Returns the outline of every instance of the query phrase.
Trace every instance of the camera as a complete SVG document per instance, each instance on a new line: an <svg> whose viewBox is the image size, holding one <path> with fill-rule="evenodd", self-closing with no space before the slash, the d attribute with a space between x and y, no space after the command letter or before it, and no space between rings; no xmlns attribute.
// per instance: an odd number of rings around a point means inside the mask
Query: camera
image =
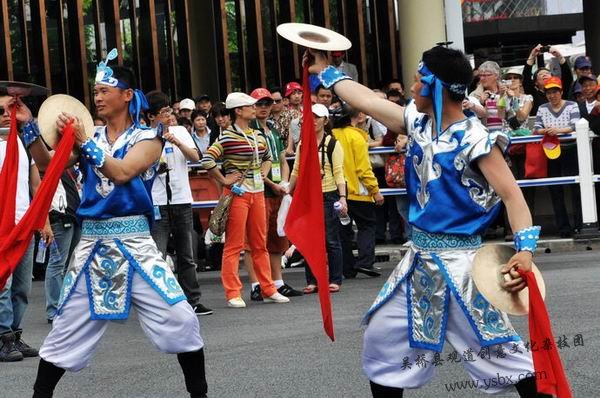
<svg viewBox="0 0 600 398"><path fill-rule="evenodd" d="M503 80L502 79L501 84L508 87L512 85L512 80Z"/></svg>
<svg viewBox="0 0 600 398"><path fill-rule="evenodd" d="M545 52L549 52L551 46L547 45L540 47L540 52L544 53Z"/></svg>

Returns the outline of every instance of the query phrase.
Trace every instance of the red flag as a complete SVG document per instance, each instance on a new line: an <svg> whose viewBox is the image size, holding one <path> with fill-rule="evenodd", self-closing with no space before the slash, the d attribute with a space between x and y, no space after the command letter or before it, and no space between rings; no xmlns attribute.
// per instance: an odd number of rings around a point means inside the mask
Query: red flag
<svg viewBox="0 0 600 398"><path fill-rule="evenodd" d="M62 138L50 163L42 181L26 213L15 227L14 222L18 165L18 152L16 132L16 108L12 109L11 116L11 124L5 160L0 177L0 181L3 191L7 193L0 201L0 230L2 234L0 238L0 290L4 287L9 277L14 271L27 248L35 231L43 228L60 178L69 159L74 143L74 130L71 122L65 127ZM5 182L8 190L4 191Z"/></svg>
<svg viewBox="0 0 600 398"><path fill-rule="evenodd" d="M547 394L554 395L558 398L571 398L572 394L560 358L553 334L547 310L538 286L533 272L526 272L518 270L519 274L525 279L529 290L529 328L531 345L537 345L538 349L532 351L535 373L541 375L545 376L536 378L537 392ZM541 347L548 343L549 347Z"/></svg>
<svg viewBox="0 0 600 398"><path fill-rule="evenodd" d="M332 310L329 289L329 278L325 242L325 228L322 191L321 186L321 175L312 108L308 74L308 66L305 66L303 76L303 89L304 93L302 126L301 131L302 149L299 161L300 165L294 197L286 219L285 230L286 234L306 260L317 281L324 329L327 335L334 341L334 334Z"/></svg>

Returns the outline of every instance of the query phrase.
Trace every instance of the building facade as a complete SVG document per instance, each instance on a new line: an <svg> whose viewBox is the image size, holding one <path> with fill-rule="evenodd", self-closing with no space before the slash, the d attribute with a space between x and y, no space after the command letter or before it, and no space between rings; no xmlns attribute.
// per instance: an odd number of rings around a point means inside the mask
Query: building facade
<svg viewBox="0 0 600 398"><path fill-rule="evenodd" d="M278 36L275 29L278 24L291 21L311 23L331 28L347 36L355 44L346 56L358 67L361 80L375 86L399 75L397 1L392 0L77 0L0 0L0 21L4 38L0 42L0 80L28 81L48 87L52 93L67 93L80 99L89 106L94 101L91 97L96 66L113 47L119 50L118 64L133 68L144 92L159 88L177 99L207 93L214 99L222 99L232 90L248 91L259 86L283 85L300 77L301 49Z"/></svg>

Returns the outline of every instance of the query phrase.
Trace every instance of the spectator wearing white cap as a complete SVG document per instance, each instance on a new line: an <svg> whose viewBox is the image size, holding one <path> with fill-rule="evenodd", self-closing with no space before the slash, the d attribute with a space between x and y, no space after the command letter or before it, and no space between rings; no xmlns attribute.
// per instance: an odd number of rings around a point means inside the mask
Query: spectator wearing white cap
<svg viewBox="0 0 600 398"><path fill-rule="evenodd" d="M264 191L264 179L268 174L271 167L272 158L264 135L250 127L250 123L256 116L255 99L244 93L235 92L228 95L225 106L231 110L232 127L224 130L217 140L208 148L201 162L201 166L208 171L210 176L215 179L224 187L223 195L234 194L229 209L229 215L226 228L226 239L224 248L221 275L228 307L243 308L247 305L241 297L242 284L238 276L239 256L247 236L255 271L265 302L286 303L290 300L278 292L272 280L269 256L266 245L266 213ZM217 167L217 162L221 158L225 177Z"/></svg>
<svg viewBox="0 0 600 398"><path fill-rule="evenodd" d="M329 121L329 109L322 104L313 104L312 109L314 119L321 171L321 187L323 194L324 213L326 233L326 243L329 271L329 292L338 292L342 283L343 273L343 255L340 234L340 222L337 213L334 209L334 203L339 201L341 205L340 214L347 215L346 188L344 173L344 155L342 146L332 135L327 133ZM308 294L317 292L316 280L309 267L305 266L307 285L304 289L304 293ZM300 162L296 161L290 180L290 191L294 190L300 168ZM296 157L300 160L301 143L299 143Z"/></svg>
<svg viewBox="0 0 600 398"><path fill-rule="evenodd" d="M196 109L195 101L189 98L184 98L186 99L181 100L179 104L179 112L178 116L181 117L191 120L191 116L192 112Z"/></svg>

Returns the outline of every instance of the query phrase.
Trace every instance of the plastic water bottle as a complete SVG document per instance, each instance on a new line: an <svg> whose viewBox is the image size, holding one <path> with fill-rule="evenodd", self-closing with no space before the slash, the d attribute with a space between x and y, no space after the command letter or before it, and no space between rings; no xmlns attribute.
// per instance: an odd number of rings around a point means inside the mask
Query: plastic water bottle
<svg viewBox="0 0 600 398"><path fill-rule="evenodd" d="M352 220L351 219L348 215L349 214L343 215L340 213L343 206L341 202L337 201L334 204L334 209L337 213L341 223L343 226L350 224Z"/></svg>
<svg viewBox="0 0 600 398"><path fill-rule="evenodd" d="M42 239L40 239L37 250L36 259L35 257L35 262L39 264L43 264L45 262L46 250L46 242Z"/></svg>
<svg viewBox="0 0 600 398"><path fill-rule="evenodd" d="M50 257L49 261L55 263L59 263L62 259L62 257L56 241L53 241L51 245L50 246Z"/></svg>

